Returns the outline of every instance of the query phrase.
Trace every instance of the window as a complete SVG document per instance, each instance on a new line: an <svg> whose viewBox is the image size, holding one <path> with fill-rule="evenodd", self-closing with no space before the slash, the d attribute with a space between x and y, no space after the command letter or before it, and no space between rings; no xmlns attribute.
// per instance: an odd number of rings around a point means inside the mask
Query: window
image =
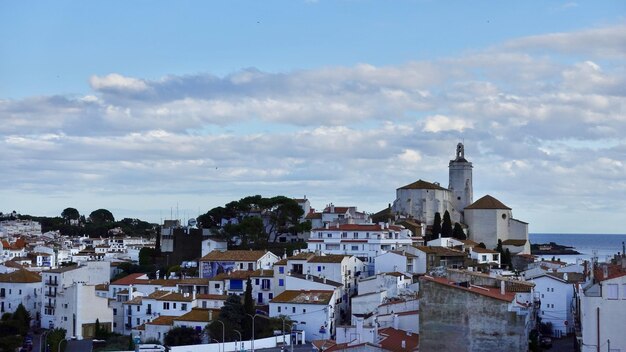
<svg viewBox="0 0 626 352"><path fill-rule="evenodd" d="M611 300L615 300L618 299L618 287L620 287L616 284L608 284L607 287L607 299Z"/></svg>
<svg viewBox="0 0 626 352"><path fill-rule="evenodd" d="M113 311L113 315L117 315L117 309L114 308Z"/></svg>
<svg viewBox="0 0 626 352"><path fill-rule="evenodd" d="M343 238L347 238L347 232L342 232L341 237Z"/></svg>
<svg viewBox="0 0 626 352"><path fill-rule="evenodd" d="M353 234L353 238L357 239L358 237L358 232L354 232Z"/></svg>
<svg viewBox="0 0 626 352"><path fill-rule="evenodd" d="M317 266L317 271L320 272L321 272L322 268L321 266Z"/></svg>
<svg viewBox="0 0 626 352"><path fill-rule="evenodd" d="M482 261L487 261L487 256L486 255L482 255Z"/></svg>
<svg viewBox="0 0 626 352"><path fill-rule="evenodd" d="M302 313L306 313L306 309L302 309Z"/></svg>
<svg viewBox="0 0 626 352"><path fill-rule="evenodd" d="M187 304L185 303L181 303L181 310L185 310L186 312L187 308Z"/></svg>
<svg viewBox="0 0 626 352"><path fill-rule="evenodd" d="M206 301L202 301L202 308L207 308L207 302Z"/></svg>
<svg viewBox="0 0 626 352"><path fill-rule="evenodd" d="M260 282L258 278L256 279L255 280L255 285L259 285L259 281Z"/></svg>
<svg viewBox="0 0 626 352"><path fill-rule="evenodd" d="M19 295L22 295L22 291L23 290L19 289Z"/></svg>
<svg viewBox="0 0 626 352"><path fill-rule="evenodd" d="M278 313L282 312L281 311L281 307L279 305L277 308Z"/></svg>
<svg viewBox="0 0 626 352"><path fill-rule="evenodd" d="M626 300L626 284L622 284L622 299Z"/></svg>
<svg viewBox="0 0 626 352"><path fill-rule="evenodd" d="M282 267L279 267L279 272L280 274L284 274L284 267L280 266Z"/></svg>
<svg viewBox="0 0 626 352"><path fill-rule="evenodd" d="M218 283L217 282L214 286L215 289L219 289L220 288L220 284Z"/></svg>
<svg viewBox="0 0 626 352"><path fill-rule="evenodd" d="M284 286L284 279L279 279L279 286Z"/></svg>
<svg viewBox="0 0 626 352"><path fill-rule="evenodd" d="M296 309L295 307L292 307L292 313L295 313Z"/></svg>
<svg viewBox="0 0 626 352"><path fill-rule="evenodd" d="M169 310L169 302L163 302L163 309L165 310Z"/></svg>
<svg viewBox="0 0 626 352"><path fill-rule="evenodd" d="M327 238L332 238L332 234L331 233L327 233Z"/></svg>
<svg viewBox="0 0 626 352"><path fill-rule="evenodd" d="M136 325L140 325L140 318L136 318Z"/></svg>
<svg viewBox="0 0 626 352"><path fill-rule="evenodd" d="M140 310L140 306L137 306L137 312L141 311Z"/></svg>
<svg viewBox="0 0 626 352"><path fill-rule="evenodd" d="M178 304L174 302L173 305L173 309L176 309L177 305Z"/></svg>
<svg viewBox="0 0 626 352"><path fill-rule="evenodd" d="M351 248L352 251L358 251L358 245L352 245Z"/></svg>

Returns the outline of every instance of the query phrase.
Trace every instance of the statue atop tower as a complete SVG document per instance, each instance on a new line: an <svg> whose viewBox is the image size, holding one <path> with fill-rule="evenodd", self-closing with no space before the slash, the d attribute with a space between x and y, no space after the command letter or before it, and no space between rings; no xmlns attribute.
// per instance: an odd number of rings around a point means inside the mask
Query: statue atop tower
<svg viewBox="0 0 626 352"><path fill-rule="evenodd" d="M465 158L464 143L458 143L456 147L456 156L454 160L450 160L449 167L449 188L453 193L453 202L455 210L461 214L461 218L463 219L464 208L473 203L472 167L472 163Z"/></svg>

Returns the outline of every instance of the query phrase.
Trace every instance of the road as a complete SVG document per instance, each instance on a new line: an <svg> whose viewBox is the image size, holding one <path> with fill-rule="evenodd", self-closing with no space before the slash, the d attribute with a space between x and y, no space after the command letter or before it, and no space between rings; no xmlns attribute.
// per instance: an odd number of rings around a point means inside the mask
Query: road
<svg viewBox="0 0 626 352"><path fill-rule="evenodd" d="M294 352L311 352L312 350L312 344L308 343L307 344L299 345L295 345L294 348ZM282 351L280 347L276 348L256 349L254 350L256 351L277 352L278 352ZM289 352L291 351L291 347L290 346L286 346L285 348L285 352Z"/></svg>

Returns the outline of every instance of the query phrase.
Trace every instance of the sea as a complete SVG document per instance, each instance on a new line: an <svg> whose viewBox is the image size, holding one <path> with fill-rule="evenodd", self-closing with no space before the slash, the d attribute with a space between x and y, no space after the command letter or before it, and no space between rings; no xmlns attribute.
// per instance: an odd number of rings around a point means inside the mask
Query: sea
<svg viewBox="0 0 626 352"><path fill-rule="evenodd" d="M626 234L571 234L549 233L530 233L529 237L531 244L537 244L554 242L560 245L568 246L581 253L578 255L555 255L554 258L569 263L575 263L590 260L595 255L600 263L609 260L618 253L623 253L623 243L626 243ZM541 259L551 259L554 255L542 255Z"/></svg>

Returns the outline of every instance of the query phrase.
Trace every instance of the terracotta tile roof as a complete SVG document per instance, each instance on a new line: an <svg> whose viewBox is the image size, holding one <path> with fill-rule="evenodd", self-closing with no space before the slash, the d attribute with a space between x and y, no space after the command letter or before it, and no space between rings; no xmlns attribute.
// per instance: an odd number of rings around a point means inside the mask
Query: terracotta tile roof
<svg viewBox="0 0 626 352"><path fill-rule="evenodd" d="M499 253L496 251L476 246L471 249L474 252L484 254L495 254Z"/></svg>
<svg viewBox="0 0 626 352"><path fill-rule="evenodd" d="M347 255L317 255L312 257L308 260L308 263L340 263L347 257L351 257Z"/></svg>
<svg viewBox="0 0 626 352"><path fill-rule="evenodd" d="M315 253L309 252L300 252L299 254L286 258L289 260L307 260L312 257L315 256Z"/></svg>
<svg viewBox="0 0 626 352"><path fill-rule="evenodd" d="M177 280L178 281L178 285L208 285L209 283L209 279L207 278L186 278Z"/></svg>
<svg viewBox="0 0 626 352"><path fill-rule="evenodd" d="M109 285L107 284L99 284L95 285L95 290L100 291L108 291L109 287Z"/></svg>
<svg viewBox="0 0 626 352"><path fill-rule="evenodd" d="M441 256L467 256L464 252L443 247L433 246L413 246L416 248L425 253L429 254L433 254Z"/></svg>
<svg viewBox="0 0 626 352"><path fill-rule="evenodd" d="M228 250L224 251L214 250L200 259L202 261L256 261L263 257L267 252L262 250L253 251L243 250Z"/></svg>
<svg viewBox="0 0 626 352"><path fill-rule="evenodd" d="M511 210L511 209L495 198L489 195L486 195L481 198L465 208L466 209L504 209Z"/></svg>
<svg viewBox="0 0 626 352"><path fill-rule="evenodd" d="M377 224L338 224L340 225L330 226L328 229L324 228L320 228L312 229L311 231L323 232L340 231L359 231L380 232L384 232L389 230L396 231L400 231L404 229L400 226L394 225L389 225L389 228L381 228L381 225Z"/></svg>
<svg viewBox="0 0 626 352"><path fill-rule="evenodd" d="M318 304L325 305L329 303L333 295L334 291L324 290L307 290L309 291L302 290L298 291L294 290L286 290L280 294L270 301L270 303L314 304Z"/></svg>
<svg viewBox="0 0 626 352"><path fill-rule="evenodd" d="M286 259L282 259L274 263L274 266L279 265L287 265L287 259L285 258Z"/></svg>
<svg viewBox="0 0 626 352"><path fill-rule="evenodd" d="M144 297L139 296L123 303L125 305L141 305L142 303L142 298Z"/></svg>
<svg viewBox="0 0 626 352"><path fill-rule="evenodd" d="M388 351L395 351L399 352L410 351L416 351L419 343L419 335L415 333L408 333L407 331L395 329L390 327L378 329L379 336L381 339L379 342L382 348ZM403 340L405 342L405 346L406 347L402 348L402 344Z"/></svg>
<svg viewBox="0 0 626 352"><path fill-rule="evenodd" d="M172 325L174 320L178 318L177 316L168 316L162 315L149 322L147 322L146 325Z"/></svg>
<svg viewBox="0 0 626 352"><path fill-rule="evenodd" d="M322 219L322 213L318 213L317 212L313 213L310 213L306 215L305 219L310 219L308 220L315 219Z"/></svg>
<svg viewBox="0 0 626 352"><path fill-rule="evenodd" d="M55 269L51 269L43 272L46 273L62 273L77 269L80 266L76 265L70 265L72 266L68 266L60 267Z"/></svg>
<svg viewBox="0 0 626 352"><path fill-rule="evenodd" d="M604 264L596 267L594 271L594 280L599 282L620 277L626 275L626 270L622 269L620 265L609 264ZM604 275L604 265L607 267L607 276Z"/></svg>
<svg viewBox="0 0 626 352"><path fill-rule="evenodd" d="M520 246L524 246L525 245L527 241L526 240L516 239L509 239L502 242L502 245Z"/></svg>
<svg viewBox="0 0 626 352"><path fill-rule="evenodd" d="M156 299L159 301L172 301L187 302L191 302L194 300L192 294L175 293L173 292L169 294Z"/></svg>
<svg viewBox="0 0 626 352"><path fill-rule="evenodd" d="M411 277L402 273L396 271L394 272L387 272L383 274L396 277L400 277L411 278Z"/></svg>
<svg viewBox="0 0 626 352"><path fill-rule="evenodd" d="M397 250L393 250L389 252L391 252L395 254L401 255L406 257L409 258L416 258L416 256L412 254L405 251L404 252L402 251Z"/></svg>
<svg viewBox="0 0 626 352"><path fill-rule="evenodd" d="M213 317L219 317L220 309L212 309L196 308L192 308L192 310L186 313L181 316L174 319L176 321L187 321L200 322L204 322L208 323L209 321L213 320Z"/></svg>
<svg viewBox="0 0 626 352"><path fill-rule="evenodd" d="M400 189L429 189L440 190L449 191L448 189L444 188L437 184L429 182L419 179L419 180L412 183L399 188Z"/></svg>
<svg viewBox="0 0 626 352"><path fill-rule="evenodd" d="M334 210L330 207L326 207L323 211L325 213L343 214L348 212L351 207L338 206L334 206ZM330 211L333 210L335 211Z"/></svg>
<svg viewBox="0 0 626 352"><path fill-rule="evenodd" d="M477 246L479 243L476 242L468 239L464 240L460 240L465 246L472 247Z"/></svg>
<svg viewBox="0 0 626 352"><path fill-rule="evenodd" d="M461 290L500 300L502 301L511 302L515 299L515 293L507 290L504 295L501 294L499 288L479 286L471 285L468 287L459 286L454 282L448 280L448 279L440 277L432 277L424 275L421 280L426 280L450 287L452 287Z"/></svg>
<svg viewBox="0 0 626 352"><path fill-rule="evenodd" d="M41 282L43 278L36 273L23 269L18 270L4 274L0 274L0 282L11 283L34 283Z"/></svg>
<svg viewBox="0 0 626 352"><path fill-rule="evenodd" d="M569 272L571 273L555 272L546 272L544 275L556 278L564 282L571 283L581 283L585 281L585 275L581 273ZM567 274L567 280L565 280L565 274Z"/></svg>
<svg viewBox="0 0 626 352"><path fill-rule="evenodd" d="M127 285L134 284L138 278L146 274L142 273L132 273L134 274L130 274L111 283L113 285Z"/></svg>
<svg viewBox="0 0 626 352"><path fill-rule="evenodd" d="M170 293L170 291L156 290L147 296L147 298L156 299L160 298L161 297Z"/></svg>

